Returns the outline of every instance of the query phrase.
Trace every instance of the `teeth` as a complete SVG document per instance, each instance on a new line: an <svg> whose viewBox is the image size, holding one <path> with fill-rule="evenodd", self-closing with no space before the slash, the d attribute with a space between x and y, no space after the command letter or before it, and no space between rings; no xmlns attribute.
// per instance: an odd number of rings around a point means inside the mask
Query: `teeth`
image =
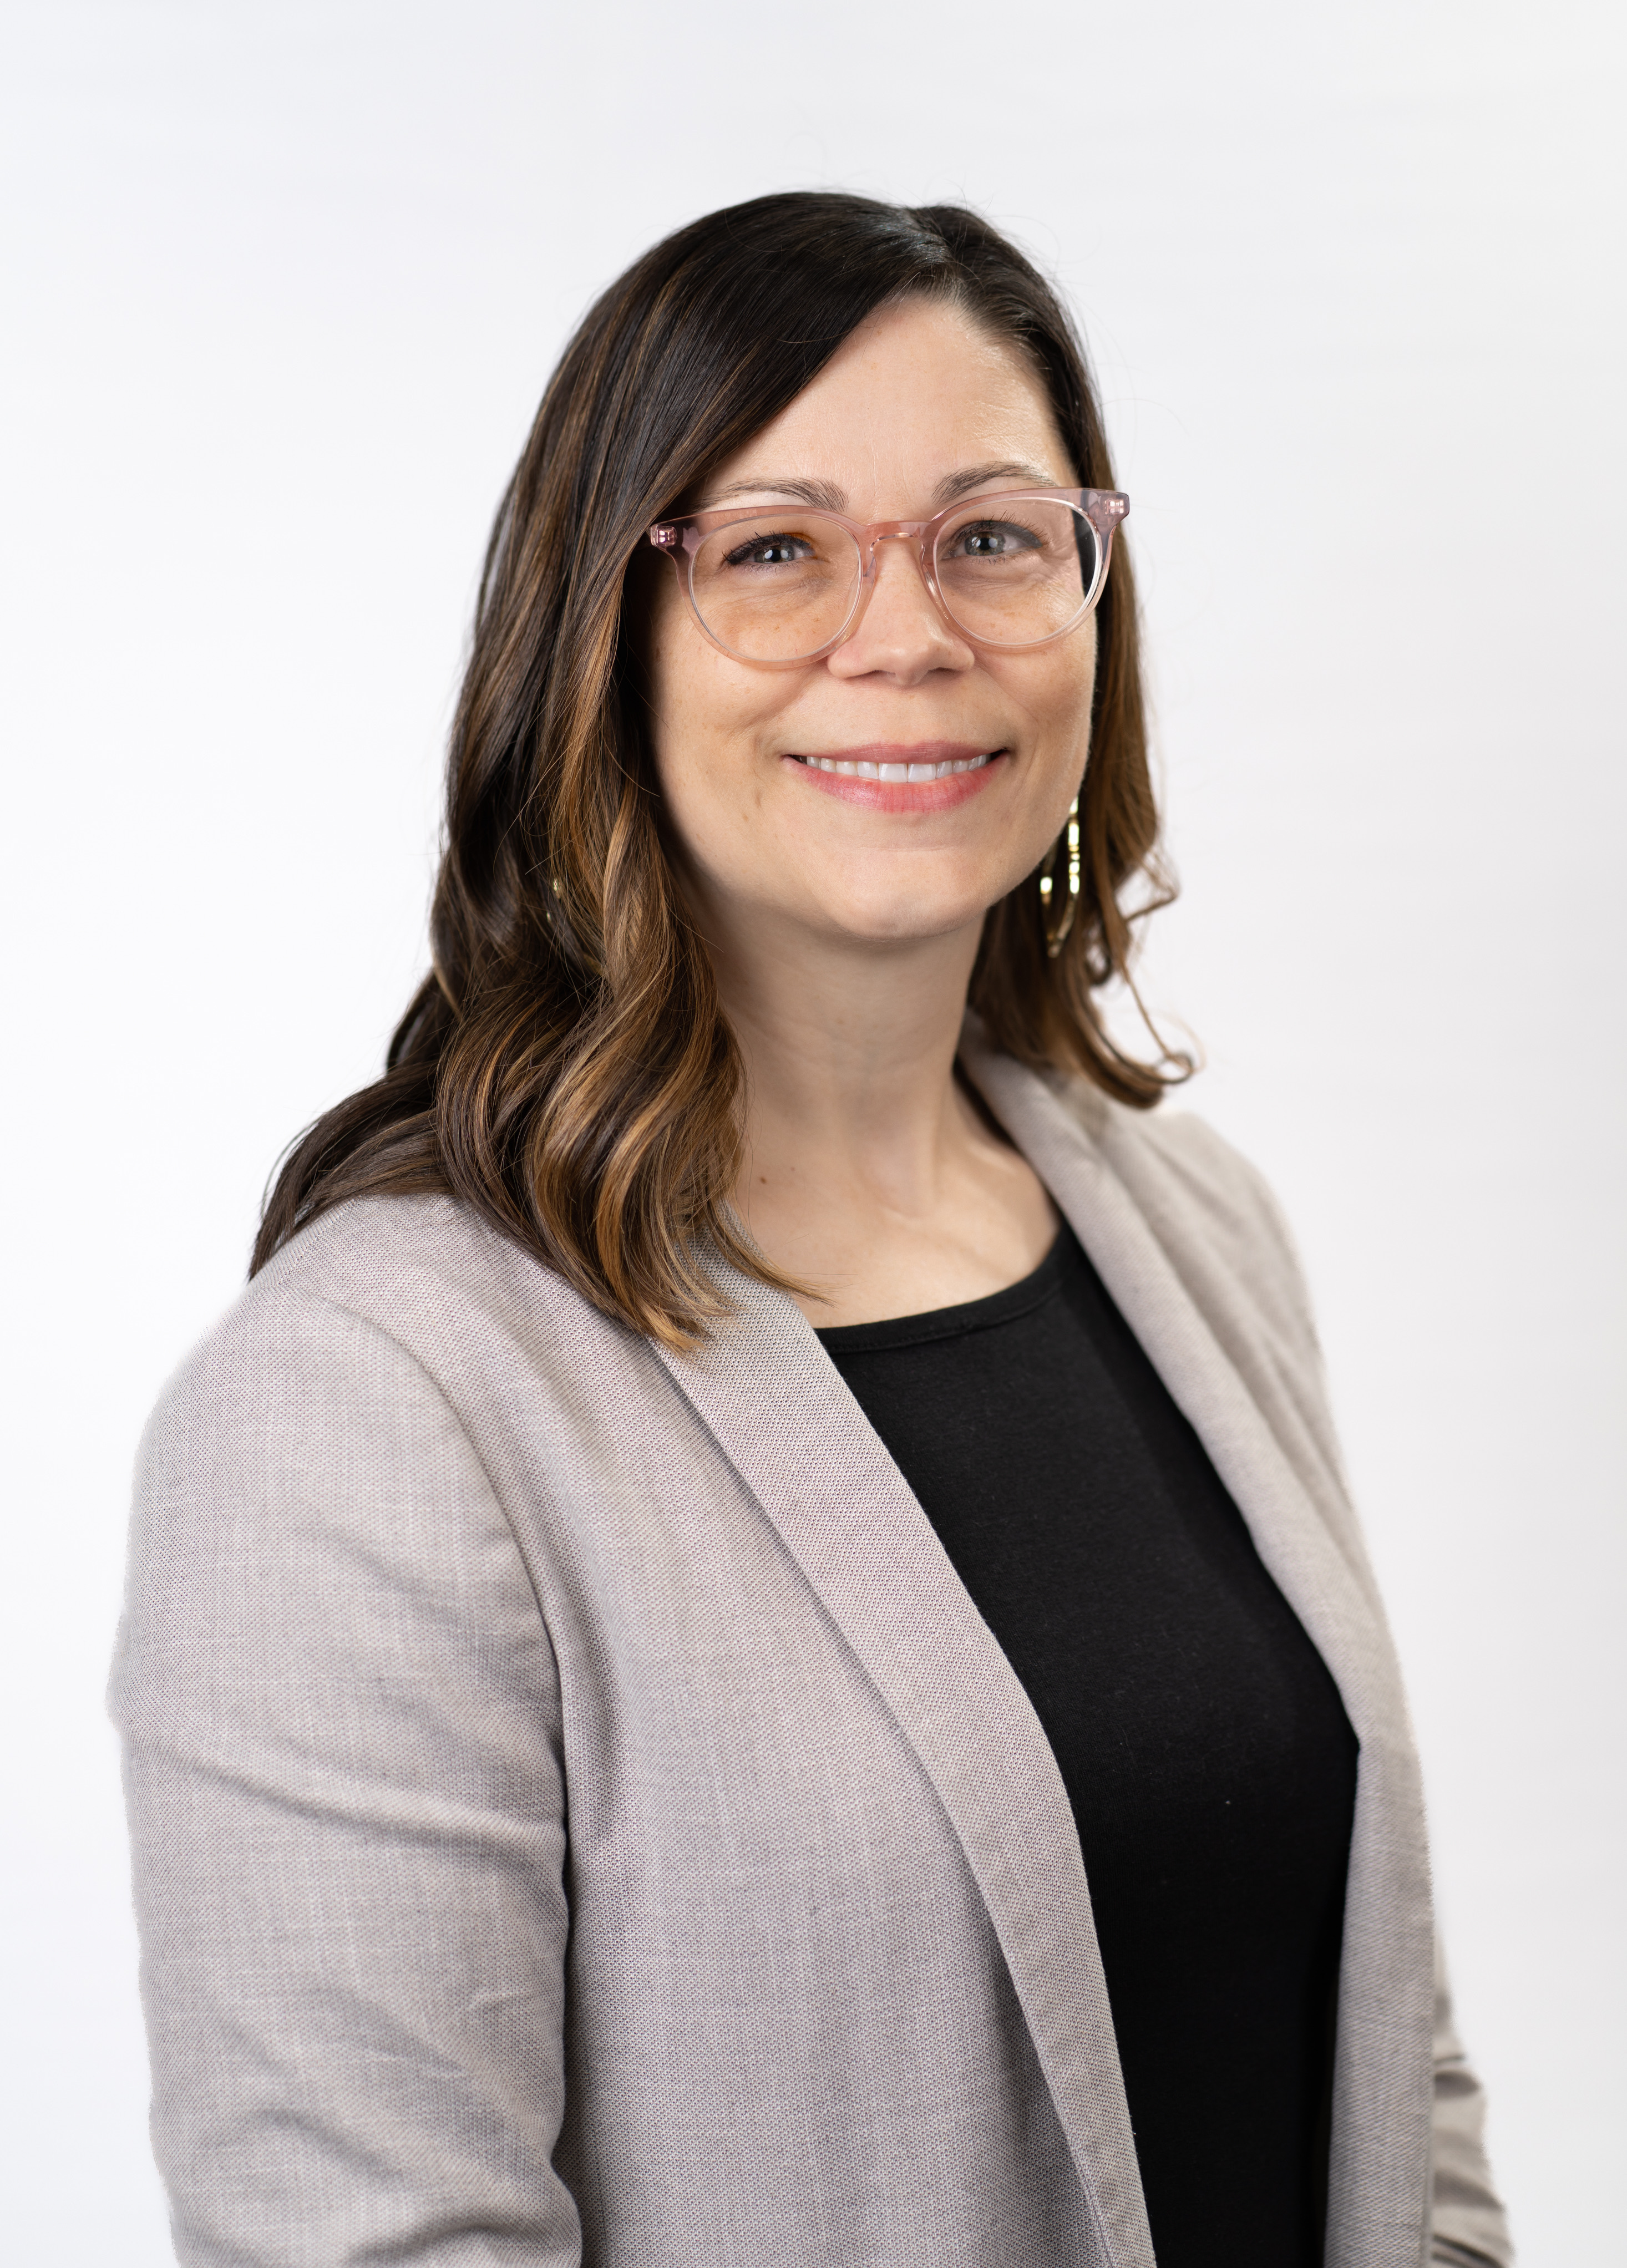
<svg viewBox="0 0 1627 2268"><path fill-rule="evenodd" d="M864 761L854 762L815 755L803 759L809 766L836 776L879 780L885 783L924 783L983 768L990 759L985 755L970 759L949 760L939 762L883 763Z"/></svg>

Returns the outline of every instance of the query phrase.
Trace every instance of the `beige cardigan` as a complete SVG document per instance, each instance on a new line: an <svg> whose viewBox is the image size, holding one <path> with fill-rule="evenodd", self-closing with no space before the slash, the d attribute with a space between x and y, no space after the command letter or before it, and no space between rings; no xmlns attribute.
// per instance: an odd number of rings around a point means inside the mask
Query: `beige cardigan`
<svg viewBox="0 0 1627 2268"><path fill-rule="evenodd" d="M696 1357L668 1357L614 1323L448 1199L353 1203L303 1233L254 1283L169 1388L145 1439L114 1705L125 1738L158 2150L184 2264L550 2268L1151 2268L1152 2257L1079 1845L1056 1766L1027 1698L898 1473L791 1301L737 1279L738 1317ZM1362 1745L1341 1975L1327 2260L1335 2268L1510 2259L1480 2146L1480 2094L1455 2042L1435 1959L1419 1773L1392 1648L1340 1469L1302 1282L1277 1212L1254 1173L1195 1117L1123 1112L1079 1082L1046 1082L983 1049L968 1026L966 1066L1065 1214L1243 1510L1264 1560L1329 1663Z"/></svg>

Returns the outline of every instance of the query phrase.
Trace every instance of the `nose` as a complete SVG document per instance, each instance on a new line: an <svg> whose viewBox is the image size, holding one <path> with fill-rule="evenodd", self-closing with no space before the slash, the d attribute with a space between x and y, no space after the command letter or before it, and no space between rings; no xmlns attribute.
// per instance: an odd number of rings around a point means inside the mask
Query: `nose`
<svg viewBox="0 0 1627 2268"><path fill-rule="evenodd" d="M938 669L962 670L975 666L975 656L937 608L926 585L915 539L900 534L878 535L872 549L863 609L853 632L827 661L833 674L846 678L880 674L905 685L916 684Z"/></svg>

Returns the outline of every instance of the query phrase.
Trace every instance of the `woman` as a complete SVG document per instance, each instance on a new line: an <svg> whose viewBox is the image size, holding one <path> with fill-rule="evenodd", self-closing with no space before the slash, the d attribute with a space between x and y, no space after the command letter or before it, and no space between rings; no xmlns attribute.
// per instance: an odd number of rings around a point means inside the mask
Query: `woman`
<svg viewBox="0 0 1627 2268"><path fill-rule="evenodd" d="M1101 1020L1100 988L1127 969L1130 893L1159 894L1130 586L1100 418L1068 320L1035 271L973 215L829 195L768 197L680 231L605 293L563 357L497 523L453 746L433 970L398 1032L387 1076L307 1133L273 1192L247 1293L169 1389L146 1443L115 1705L127 1742L160 2154L184 2262L759 2264L1351 2264L1509 2259L1479 2146L1479 2102L1436 1979L1418 1776L1389 1644L1341 1476L1300 1278L1270 1197L1199 1121L1152 1109L1180 1064L1132 1061Z"/></svg>

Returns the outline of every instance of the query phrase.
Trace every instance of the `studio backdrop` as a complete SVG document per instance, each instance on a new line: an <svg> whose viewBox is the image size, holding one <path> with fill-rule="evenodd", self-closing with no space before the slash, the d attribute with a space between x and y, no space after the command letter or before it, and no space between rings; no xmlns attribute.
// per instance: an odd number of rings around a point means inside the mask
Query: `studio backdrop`
<svg viewBox="0 0 1627 2268"><path fill-rule="evenodd" d="M239 1285L265 1177L298 1128L369 1077L423 964L438 768L486 526L556 352L586 303L644 245L695 213L776 188L838 185L902 201L970 201L1012 233L1071 296L1098 367L1148 621L1160 777L1182 898L1152 924L1141 983L1151 1012L1207 1065L1171 1107L1204 1112L1272 1178L1306 1252L1354 1477L1410 1680L1463 2029L1491 2091L1491 2146L1528 2268L1623 2262L1623 13L1600 0L1153 0L984 4L563 8L531 0L10 1L0 60L5 260L4 711L11 1078L7 1145L4 2016L0 2251L34 2268L154 2268L171 2255L144 2130L146 2084L114 1740L102 1715L135 1440L163 1379Z"/></svg>

